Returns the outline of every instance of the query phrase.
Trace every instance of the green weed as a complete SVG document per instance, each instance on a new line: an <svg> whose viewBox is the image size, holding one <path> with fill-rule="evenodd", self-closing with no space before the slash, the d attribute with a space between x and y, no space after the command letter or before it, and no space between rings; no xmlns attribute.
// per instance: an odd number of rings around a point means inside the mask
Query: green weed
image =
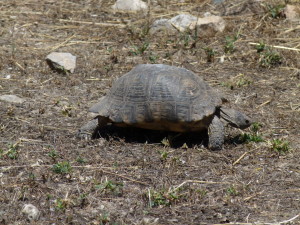
<svg viewBox="0 0 300 225"><path fill-rule="evenodd" d="M60 174L67 174L71 172L72 168L69 162L64 161L53 165L52 169L53 171L54 172Z"/></svg>
<svg viewBox="0 0 300 225"><path fill-rule="evenodd" d="M261 135L257 134L251 134L245 133L240 136L240 141L244 143L255 142L255 143L262 142L264 141Z"/></svg>
<svg viewBox="0 0 300 225"><path fill-rule="evenodd" d="M100 223L99 225L111 224L110 223L110 218L109 213L104 212L104 213L100 215L98 219Z"/></svg>
<svg viewBox="0 0 300 225"><path fill-rule="evenodd" d="M286 154L291 150L289 146L289 142L281 140L282 139L274 139L273 141L272 139L271 145L271 149L274 151L278 152L280 154Z"/></svg>
<svg viewBox="0 0 300 225"><path fill-rule="evenodd" d="M59 156L58 155L57 151L53 149L53 150L50 151L47 155L54 160L55 159Z"/></svg>
<svg viewBox="0 0 300 225"><path fill-rule="evenodd" d="M8 152L7 150L6 155L9 157L7 158L13 159L17 159L18 155L18 143L14 144L9 144L8 148Z"/></svg>
<svg viewBox="0 0 300 225"><path fill-rule="evenodd" d="M206 54L207 58L207 62L214 62L215 58L216 51L212 48L208 47L204 48L203 48Z"/></svg>
<svg viewBox="0 0 300 225"><path fill-rule="evenodd" d="M235 187L234 186L230 186L229 189L228 187L226 191L228 195L233 196L237 196L239 193Z"/></svg>
<svg viewBox="0 0 300 225"><path fill-rule="evenodd" d="M137 56L135 55L140 55L144 54L144 52L148 49L149 45L149 44L148 42L144 42L141 46L135 46L134 44L133 49L135 49L130 51L131 54Z"/></svg>
<svg viewBox="0 0 300 225"><path fill-rule="evenodd" d="M162 161L166 161L166 160L168 156L168 152L166 151L161 151L160 153L160 157Z"/></svg>
<svg viewBox="0 0 300 225"><path fill-rule="evenodd" d="M266 44L264 42L260 42L257 46L256 44L256 47L255 47L257 51L257 53L259 53L263 52L266 48Z"/></svg>
<svg viewBox="0 0 300 225"><path fill-rule="evenodd" d="M123 184L123 183L118 182L114 182L109 180L101 184L95 185L95 188L100 190L103 193L113 193L114 195L118 195L122 194Z"/></svg>
<svg viewBox="0 0 300 225"><path fill-rule="evenodd" d="M281 63L281 57L278 53L271 49L271 48L268 47L264 49L266 50L260 53L260 57L259 62L262 67L269 67L273 65L277 65Z"/></svg>
<svg viewBox="0 0 300 225"><path fill-rule="evenodd" d="M77 156L76 162L80 163L81 164L86 163L86 159L80 156L78 158Z"/></svg>
<svg viewBox="0 0 300 225"><path fill-rule="evenodd" d="M148 193L150 201L150 207L163 206L168 206L172 204L172 202L173 202L179 198L178 191L171 191L159 190L161 191L150 190L150 192Z"/></svg>
<svg viewBox="0 0 300 225"><path fill-rule="evenodd" d="M169 140L166 136L161 142L164 146L165 147L170 147L171 145Z"/></svg>
<svg viewBox="0 0 300 225"><path fill-rule="evenodd" d="M156 55L152 55L152 53L149 57L150 62L154 64L155 63L156 63L159 58L160 57Z"/></svg>
<svg viewBox="0 0 300 225"><path fill-rule="evenodd" d="M72 113L71 112L73 108L72 106L63 106L62 111L61 110L62 115L69 117L72 117Z"/></svg>
<svg viewBox="0 0 300 225"><path fill-rule="evenodd" d="M267 8L269 16L273 18L280 18L284 17L284 15L283 11L285 7L285 5L280 4L278 5L273 6L271 5L267 5Z"/></svg>
<svg viewBox="0 0 300 225"><path fill-rule="evenodd" d="M264 140L260 133L258 132L259 130L262 126L260 123L253 123L250 128L251 129L251 133L244 133L239 136L238 137L238 142L245 143L255 142L256 143L260 142L264 142Z"/></svg>
<svg viewBox="0 0 300 225"><path fill-rule="evenodd" d="M55 200L55 208L56 210L65 211L66 209L67 204L66 201L60 198L59 198Z"/></svg>
<svg viewBox="0 0 300 225"><path fill-rule="evenodd" d="M251 128L250 128L252 132L256 133L256 132L260 131L259 130L262 126L262 124L258 122L254 122L251 126Z"/></svg>
<svg viewBox="0 0 300 225"><path fill-rule="evenodd" d="M225 41L224 52L227 53L232 53L234 52L236 48L235 47L235 43L238 39L238 35L237 35L233 37L227 36L226 35Z"/></svg>
<svg viewBox="0 0 300 225"><path fill-rule="evenodd" d="M251 84L251 81L243 74L239 74L238 78L235 83L237 87L249 86L247 85Z"/></svg>

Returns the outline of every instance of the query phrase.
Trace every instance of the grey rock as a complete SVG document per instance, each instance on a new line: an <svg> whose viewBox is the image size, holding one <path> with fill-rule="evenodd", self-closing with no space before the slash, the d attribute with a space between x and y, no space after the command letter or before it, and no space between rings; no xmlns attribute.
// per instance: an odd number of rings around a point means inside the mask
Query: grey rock
<svg viewBox="0 0 300 225"><path fill-rule="evenodd" d="M46 59L51 68L64 72L69 72L73 73L76 66L76 56L75 56L70 53L57 52L53 52L48 55L47 55Z"/></svg>
<svg viewBox="0 0 300 225"><path fill-rule="evenodd" d="M22 213L27 215L29 220L32 221L36 221L38 220L40 215L40 211L35 206L31 204L25 204L22 210Z"/></svg>
<svg viewBox="0 0 300 225"><path fill-rule="evenodd" d="M176 33L177 30L171 25L173 24L171 24L169 19L161 19L154 21L154 22L151 27L149 31L150 34L158 33L159 32Z"/></svg>
<svg viewBox="0 0 300 225"><path fill-rule="evenodd" d="M212 36L216 34L214 33L221 32L225 29L225 22L223 18L219 16L212 16L208 13L206 17L200 18L187 14L180 14L168 20L169 19L162 19L155 21L152 25L150 29L150 34L154 34L163 31L167 32L169 34L173 34L179 31L180 32L184 32L188 30L193 30L197 28L199 36Z"/></svg>
<svg viewBox="0 0 300 225"><path fill-rule="evenodd" d="M197 23L197 17L187 14L180 14L170 19L170 24L172 24L175 28L181 32L183 32L187 30L188 28L192 28L190 26Z"/></svg>
<svg viewBox="0 0 300 225"><path fill-rule="evenodd" d="M15 95L1 95L0 98L0 100L13 103L23 103L25 100Z"/></svg>

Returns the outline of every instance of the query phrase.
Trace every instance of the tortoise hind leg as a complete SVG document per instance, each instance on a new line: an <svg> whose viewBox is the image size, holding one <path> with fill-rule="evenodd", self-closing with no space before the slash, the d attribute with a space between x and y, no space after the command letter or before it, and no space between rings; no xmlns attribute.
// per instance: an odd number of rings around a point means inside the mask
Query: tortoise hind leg
<svg viewBox="0 0 300 225"><path fill-rule="evenodd" d="M214 116L214 117L210 125L209 124L208 132L209 140L208 147L212 150L221 150L224 143L224 126L220 119L216 116Z"/></svg>
<svg viewBox="0 0 300 225"><path fill-rule="evenodd" d="M98 133L99 130L105 126L106 126L109 121L110 120L106 117L100 116L95 117L95 118L84 125L78 130L77 137L85 139L91 139L96 137Z"/></svg>

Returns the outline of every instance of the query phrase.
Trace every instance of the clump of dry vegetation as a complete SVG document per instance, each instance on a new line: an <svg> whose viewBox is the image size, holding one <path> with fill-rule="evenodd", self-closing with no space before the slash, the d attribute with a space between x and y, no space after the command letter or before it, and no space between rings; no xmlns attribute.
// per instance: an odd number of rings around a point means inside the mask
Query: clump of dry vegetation
<svg viewBox="0 0 300 225"><path fill-rule="evenodd" d="M148 12L134 14L114 12L110 8L114 1L73 1L1 0L0 5L0 94L14 94L26 100L22 105L0 101L0 224L26 224L29 218L21 214L24 204L32 204L40 210L38 224L187 224L252 223L267 224L281 222L288 224L299 223L300 204L299 197L300 96L299 66L299 25L285 19L282 10L286 3L299 4L295 1L263 1L237 0L214 4L211 0L161 1L149 1L151 6ZM255 126L244 132L228 128L224 150L213 153L205 148L199 134L178 134L108 127L103 133L101 138L90 141L76 139L75 135L78 128L88 120L87 109L107 92L112 82L139 63L161 63L184 67L193 71L223 93L230 103L256 120ZM193 31L171 35L166 34L150 35L148 31L152 22L159 18L170 18L180 12L202 17L206 11L222 16L226 22L226 30L213 36L203 37ZM44 57L52 51L69 52L77 56L77 67L73 74L61 74L50 70Z"/></svg>

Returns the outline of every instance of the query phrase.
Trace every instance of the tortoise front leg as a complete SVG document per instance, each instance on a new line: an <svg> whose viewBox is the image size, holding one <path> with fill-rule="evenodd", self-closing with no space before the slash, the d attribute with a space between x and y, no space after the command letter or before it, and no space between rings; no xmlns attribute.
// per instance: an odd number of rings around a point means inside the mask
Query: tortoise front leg
<svg viewBox="0 0 300 225"><path fill-rule="evenodd" d="M224 143L224 126L220 119L216 116L214 116L214 117L210 125L209 124L208 132L209 140L208 147L212 150L221 150Z"/></svg>
<svg viewBox="0 0 300 225"><path fill-rule="evenodd" d="M99 130L105 126L106 126L109 120L107 117L99 116L95 117L95 118L84 125L78 130L77 137L85 139L91 139L96 137Z"/></svg>

